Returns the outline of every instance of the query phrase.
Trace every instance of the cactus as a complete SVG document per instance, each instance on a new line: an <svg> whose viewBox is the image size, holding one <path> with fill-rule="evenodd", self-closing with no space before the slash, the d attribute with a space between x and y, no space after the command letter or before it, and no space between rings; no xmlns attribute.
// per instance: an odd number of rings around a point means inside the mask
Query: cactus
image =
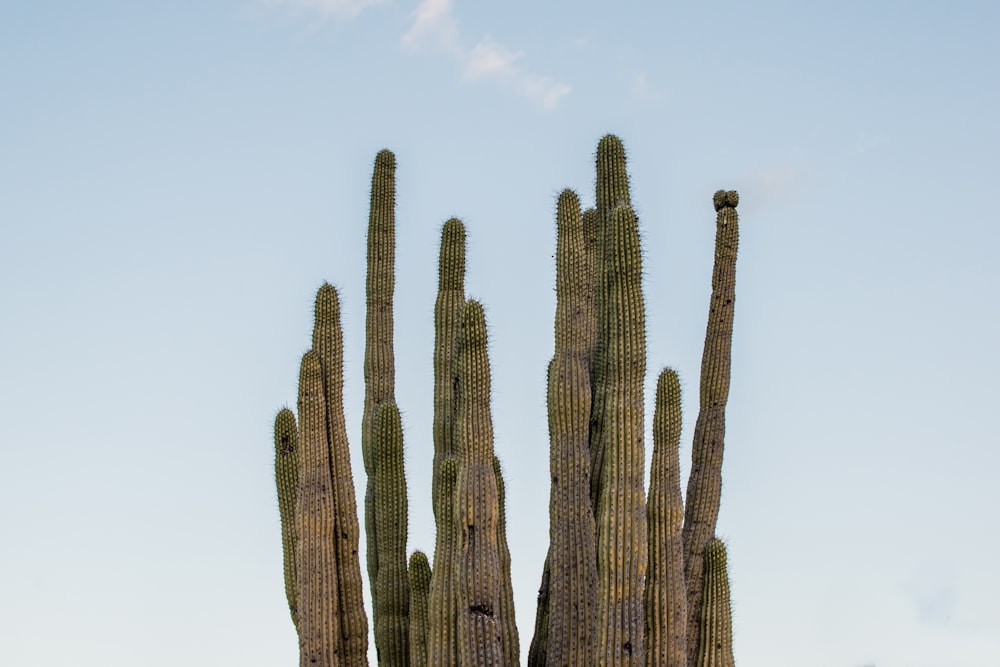
<svg viewBox="0 0 1000 667"><path fill-rule="evenodd" d="M735 663L733 655L730 592L727 569L727 558L725 545L721 540L714 538L707 542L704 553L703 605L701 610L698 649L693 663L698 667L734 667Z"/></svg>
<svg viewBox="0 0 1000 667"><path fill-rule="evenodd" d="M323 390L323 373L319 356L312 350L303 355L300 370L298 398L300 460L300 477L296 504L295 527L298 538L296 570L297 574L300 662L300 667L319 665L330 667L340 664L341 647L338 580L334 553L335 529L332 479L327 443L326 408Z"/></svg>
<svg viewBox="0 0 1000 667"><path fill-rule="evenodd" d="M375 515L379 541L378 572L375 588L375 640L379 664L395 667L405 667L409 662L409 583L406 553L407 527L407 499L404 466L403 436L400 415L395 403L387 401L378 406L373 425L372 444L375 473L374 479Z"/></svg>
<svg viewBox="0 0 1000 667"><path fill-rule="evenodd" d="M381 150L376 157L371 184L370 207L367 247L366 312L366 340L364 364L365 394L362 422L362 452L368 482L365 499L365 522L367 538L367 566L374 603L377 599L376 583L379 569L378 527L375 517L375 503L373 482L375 461L371 446L374 416L378 406L383 402L395 400L394 393L395 379L393 341L393 298L395 278L395 156L390 150Z"/></svg>
<svg viewBox="0 0 1000 667"><path fill-rule="evenodd" d="M645 592L646 614L646 666L651 667L684 667L686 663L687 600L684 579L681 533L683 518L679 465L679 448L682 416L679 378L674 370L668 368L663 370L658 378L653 421L653 450L647 507L649 531L649 562Z"/></svg>
<svg viewBox="0 0 1000 667"><path fill-rule="evenodd" d="M428 620L428 601L430 582L432 574L426 554L418 550L411 554L408 571L410 596L409 611L409 651L410 667L428 667L428 649L427 642Z"/></svg>
<svg viewBox="0 0 1000 667"><path fill-rule="evenodd" d="M299 477L298 468L298 437L294 413L285 407L276 414L274 427L275 461L275 476L281 524L285 593L293 622L298 628L295 551L296 537L294 518Z"/></svg>
<svg viewBox="0 0 1000 667"><path fill-rule="evenodd" d="M705 546L714 535L721 500L721 479L725 426L725 410L729 389L735 292L735 270L738 242L738 216L735 209L738 203L738 193L719 190L712 199L717 213L715 251L711 296L701 369L700 404L692 445L692 465L688 482L683 533L685 578L687 583L688 629L687 639L689 646L697 646L702 592L702 562ZM689 654L688 665L694 667L693 655Z"/></svg>
<svg viewBox="0 0 1000 667"><path fill-rule="evenodd" d="M596 526L590 496L590 459L588 443L591 406L589 359L596 334L596 321L593 305L593 273L588 263L583 220L577 194L565 189L559 198L557 210L557 302L555 333L555 355L549 367L548 396L551 489L550 494L550 551L547 563L549 577L546 663L551 665L594 664L596 658L597 600L597 563Z"/></svg>
<svg viewBox="0 0 1000 667"><path fill-rule="evenodd" d="M598 631L598 662L609 665L642 664L644 660L644 583L647 564L647 520L645 504L644 469L643 385L645 372L645 320L641 284L641 265L637 220L630 206L622 205L614 210L607 239L607 342L603 350L604 406L601 440L591 446L603 449L603 464L597 472L602 476L597 517L598 593L600 616Z"/></svg>
<svg viewBox="0 0 1000 667"><path fill-rule="evenodd" d="M432 472L432 504L436 525L436 535L428 614L428 659L431 665L454 664L456 659L454 580L452 562L455 547L454 494L457 472L453 442L455 407L454 363L460 315L465 303L464 287L465 269L465 227L459 219L451 218L442 227L439 258L439 288L434 309L435 326L434 371L434 415L433 436L434 456Z"/></svg>
<svg viewBox="0 0 1000 667"><path fill-rule="evenodd" d="M458 642L458 664L464 666L500 667L505 664L502 644L501 603L502 573L497 536L499 513L498 491L493 466L493 431L490 410L490 372L487 354L487 333L483 308L477 301L468 301L462 311L456 358L456 379L455 450L459 465L455 496L455 519L457 523L456 557L454 562L458 604L456 619Z"/></svg>
<svg viewBox="0 0 1000 667"><path fill-rule="evenodd" d="M340 633L342 646L341 655L346 665L367 665L368 633L368 622L363 610L363 589L358 552L360 533L350 454L343 405L343 335L340 317L339 295L332 285L325 283L319 288L315 301L312 347L321 360L327 420L327 440L332 478L335 540L334 549L338 582Z"/></svg>
<svg viewBox="0 0 1000 667"><path fill-rule="evenodd" d="M730 361L737 226L735 191L716 193L717 226L716 255L687 506L682 509L679 478L680 396L677 375L668 369L659 376L653 424L653 457L648 506L644 485L643 385L646 366L644 306L638 224L630 203L625 151L618 138L607 134L597 146L596 207L581 213L579 198L571 189L561 192L557 208L557 293L554 354L546 377L550 441L550 544L543 571L529 665L646 665L731 667L731 626L724 546L712 537L719 508L719 484ZM435 320L432 504L437 531L432 571L422 551L405 560L407 507L402 431L394 394L393 332L395 156L381 150L373 171L369 222L364 406L361 446L368 483L365 500L368 565L379 664L402 665L516 665L519 660L506 532L504 478L494 452L485 318L480 303L465 300L465 228L453 217L442 228ZM300 665L367 665L367 629L357 548L360 535L343 410L343 352L336 289L324 284L317 295L312 350L304 355L300 372L298 432L291 411L280 411L275 421L275 460L289 608L299 633Z"/></svg>

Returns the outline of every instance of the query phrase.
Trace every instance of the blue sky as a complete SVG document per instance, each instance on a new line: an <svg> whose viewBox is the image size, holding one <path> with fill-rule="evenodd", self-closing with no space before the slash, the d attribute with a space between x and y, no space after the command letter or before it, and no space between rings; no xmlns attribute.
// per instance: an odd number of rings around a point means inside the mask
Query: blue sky
<svg viewBox="0 0 1000 667"><path fill-rule="evenodd" d="M346 409L359 488L366 222L371 165L378 149L391 148L398 161L396 334L397 390L407 441L411 549L433 550L430 498L432 312L439 227L452 214L468 225L468 294L485 302L489 322L496 449L507 471L509 532L521 643L528 646L547 535L548 495L544 376L553 345L555 199L564 186L593 202L593 148L610 131L626 143L644 246L649 368L647 404L661 365L678 368L686 393L681 472L687 473L714 240L713 191L739 189L742 231L720 532L729 543L737 661L744 667L994 667L1000 663L996 519L998 334L997 189L1000 6L990 2L731 2L681 3L511 2L489 7L454 1L249 0L206 3L40 2L0 6L0 313L0 408L5 430L0 486L0 663L62 667L195 664L294 665L297 645L283 597L279 524L272 475L271 426L276 409L294 402L299 358L309 344L312 299L324 279L340 288L345 326Z"/></svg>

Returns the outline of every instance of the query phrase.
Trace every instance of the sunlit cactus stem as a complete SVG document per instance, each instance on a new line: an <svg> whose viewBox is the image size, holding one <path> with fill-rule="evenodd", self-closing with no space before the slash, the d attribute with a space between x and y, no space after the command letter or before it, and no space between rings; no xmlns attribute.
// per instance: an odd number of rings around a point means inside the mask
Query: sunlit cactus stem
<svg viewBox="0 0 1000 667"><path fill-rule="evenodd" d="M697 646L703 586L703 558L706 544L714 537L721 499L721 482L725 429L725 410L730 386L731 356L735 293L735 272L738 243L738 193L720 190L714 194L713 202L716 213L716 233L712 288L701 369L700 392L700 407L693 438L692 463L687 489L683 534L685 579L687 587L688 613L687 643L689 647ZM694 666L694 656L689 651L688 664Z"/></svg>

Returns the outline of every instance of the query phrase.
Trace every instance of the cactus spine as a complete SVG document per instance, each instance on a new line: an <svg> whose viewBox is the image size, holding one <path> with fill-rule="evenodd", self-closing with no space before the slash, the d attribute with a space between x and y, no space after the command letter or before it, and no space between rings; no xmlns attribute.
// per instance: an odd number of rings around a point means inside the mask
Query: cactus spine
<svg viewBox="0 0 1000 667"><path fill-rule="evenodd" d="M377 592L375 584L378 578L379 560L378 534L379 530L375 515L374 480L376 460L371 447L374 416L379 405L386 401L394 401L393 311L395 238L395 156L390 150L381 150L376 157L372 178L367 246L366 309L366 340L364 364L365 394L362 422L362 450L368 483L365 500L368 574L374 603L372 608L377 608Z"/></svg>
<svg viewBox="0 0 1000 667"><path fill-rule="evenodd" d="M738 242L738 216L735 209L738 203L737 192L719 190L712 199L717 214L714 268L712 276L712 289L701 369L700 404L692 445L692 465L688 482L683 533L685 578L687 583L688 621L687 645L697 647L701 607L703 557L706 545L714 535L721 500L721 480L725 427L725 408L728 397L731 365L731 348L734 314L735 286L735 270ZM689 653L688 665L694 667L694 656Z"/></svg>
<svg viewBox="0 0 1000 667"><path fill-rule="evenodd" d="M714 537L706 545L704 553L704 571L703 604L701 612L699 640L695 663L696 667L734 667L735 663L732 646L732 634L730 592L727 569L727 560L725 544L720 540Z"/></svg>
<svg viewBox="0 0 1000 667"><path fill-rule="evenodd" d="M686 591L684 583L682 539L683 509L680 484L679 453L682 417L679 378L674 370L663 369L658 379L653 420L653 449L647 510L649 527L649 562L646 585L646 667L685 667L687 618Z"/></svg>
<svg viewBox="0 0 1000 667"><path fill-rule="evenodd" d="M458 664L464 666L501 667L504 663L500 613L501 570L497 532L499 516L498 491L493 466L493 433L490 409L490 376L485 319L481 304L469 300L462 311L456 364L457 408L455 419L455 446L459 465L455 496L455 509L458 539L455 574L459 605L457 612Z"/></svg>
<svg viewBox="0 0 1000 667"><path fill-rule="evenodd" d="M375 510L379 544L378 572L376 584L375 637L379 664L397 667L405 667L409 661L409 583L406 554L407 526L407 501L403 449L403 435L399 411L394 402L386 401L378 406L373 426L373 449L375 468Z"/></svg>
<svg viewBox="0 0 1000 667"><path fill-rule="evenodd" d="M275 461L275 475L281 524L285 593L293 622L298 628L295 550L296 539L295 524L295 508L299 477L298 466L298 437L294 413L285 407L276 414L274 427Z"/></svg>
<svg viewBox="0 0 1000 667"><path fill-rule="evenodd" d="M341 656L346 665L367 665L368 624L363 605L363 589L358 552L360 533L348 438L343 407L343 335L340 317L339 295L333 285L325 284L319 288L315 301L312 348L320 358L324 380L323 384L327 419L327 440L332 478L331 490L335 509L334 520L335 537L334 548L338 582L340 633L342 648Z"/></svg>
<svg viewBox="0 0 1000 667"><path fill-rule="evenodd" d="M410 599L409 610L409 655L411 667L428 667L428 658L427 633L428 629L428 599L430 583L432 574L426 554L418 550L411 555L408 568Z"/></svg>
<svg viewBox="0 0 1000 667"><path fill-rule="evenodd" d="M302 358L299 381L298 410L300 425L300 478L296 506L297 559L300 667L320 666L333 667L340 665L341 654L338 581L334 554L335 528L331 473L327 443L326 410L323 388L323 374L319 356L310 350Z"/></svg>

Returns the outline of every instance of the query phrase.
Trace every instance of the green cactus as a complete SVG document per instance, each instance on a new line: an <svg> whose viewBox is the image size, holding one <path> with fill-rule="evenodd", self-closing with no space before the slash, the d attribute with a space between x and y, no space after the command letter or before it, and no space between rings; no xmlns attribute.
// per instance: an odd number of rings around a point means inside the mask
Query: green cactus
<svg viewBox="0 0 1000 667"><path fill-rule="evenodd" d="M701 610L698 648L694 661L695 667L735 667L732 641L732 632L730 592L727 569L727 558L725 544L715 537L707 542L704 553L704 570L703 605Z"/></svg>
<svg viewBox="0 0 1000 667"><path fill-rule="evenodd" d="M644 477L644 415L643 388L645 372L645 319L641 283L641 256L636 218L630 206L624 205L614 209L607 241L607 343L603 353L604 400L602 440L592 445L604 451L597 520L599 601L600 619L598 630L598 663L610 665L644 664L644 585L647 563L647 524Z"/></svg>
<svg viewBox="0 0 1000 667"><path fill-rule="evenodd" d="M299 644L300 648L300 667L319 665L331 666L340 664L341 647L338 581L334 551L335 533L335 510L332 491L332 479L327 442L326 405L323 389L323 372L319 356L312 350L303 355L300 369L298 397L300 468L295 527L298 538L296 557Z"/></svg>
<svg viewBox="0 0 1000 667"><path fill-rule="evenodd" d="M403 436L400 415L394 402L386 401L378 406L373 426L373 438L375 517L379 541L378 572L375 588L375 641L379 664L395 667L405 667L409 662L409 582L407 570L406 546L408 525Z"/></svg>
<svg viewBox="0 0 1000 667"><path fill-rule="evenodd" d="M596 517L604 477L602 470L604 463L606 439L604 435L606 403L605 394L607 386L613 379L606 376L606 356L608 352L612 313L609 308L609 269L614 260L611 256L611 221L614 209L619 205L630 205L629 183L625 151L622 142L615 135L604 135L598 144L596 160L596 207L594 224L596 228L595 271L594 281L596 317L596 334L591 382L592 390L592 408L590 438L590 447L592 462L591 484L594 512Z"/></svg>
<svg viewBox="0 0 1000 667"><path fill-rule="evenodd" d="M579 199L570 189L560 194L557 210L557 295L554 355L547 375L551 472L550 543L543 573L529 665L649 665L730 667L733 663L724 548L713 537L718 508L725 405L728 393L737 230L736 192L716 192L717 232L713 288L702 367L701 394L683 527L679 477L680 397L677 375L667 369L659 378L653 424L654 445L648 508L644 486L643 385L646 365L645 324L638 228L630 200L624 148L616 136L606 135L597 148L596 207L581 214ZM407 507L402 431L394 396L393 334L395 157L383 150L375 159L369 220L364 412L362 418L362 453L368 480L365 509L373 619L380 665L516 665L519 657L506 533L504 478L494 453L485 319L479 302L465 300L465 228L454 218L442 228L435 321L432 504L437 529L433 572L421 551L405 562ZM299 632L300 665L367 665L367 630L357 549L360 534L343 410L343 354L337 290L324 284L317 295L313 350L304 355L300 372L298 432L291 411L280 411L275 421L276 469L289 607Z"/></svg>
<svg viewBox="0 0 1000 667"><path fill-rule="evenodd" d="M428 623L428 600L430 584L432 573L426 554L418 550L411 554L408 571L410 596L409 613L409 633L410 667L428 667L428 647L427 643Z"/></svg>
<svg viewBox="0 0 1000 667"><path fill-rule="evenodd" d="M647 507L649 531L648 567L645 593L646 613L646 667L685 667L687 650L686 640L687 618L686 590L684 583L682 539L683 509L680 484L679 453L682 418L680 381L675 371L668 368L661 371L657 385L653 423L653 450Z"/></svg>
<svg viewBox="0 0 1000 667"><path fill-rule="evenodd" d="M725 409L729 391L735 292L735 270L738 242L738 216L735 209L738 203L738 193L719 190L712 199L717 214L714 267L712 277L712 291L701 367L700 406L693 438L691 469L688 482L683 533L685 578L687 585L688 621L688 646L697 646L701 609L703 557L705 546L714 535L721 500L721 472L723 457L725 426ZM688 664L693 667L695 659L689 653Z"/></svg>
<svg viewBox="0 0 1000 667"><path fill-rule="evenodd" d="M366 340L364 364L365 394L362 422L362 452L368 481L365 499L365 521L367 540L367 568L374 602L377 597L375 583L378 577L380 551L378 547L373 480L375 460L371 449L374 414L381 403L395 400L394 390L395 380L393 338L393 298L395 278L395 156L390 150L382 150L377 154L372 177L367 247L366 312Z"/></svg>
<svg viewBox="0 0 1000 667"><path fill-rule="evenodd" d="M588 261L584 224L577 195L570 190L564 190L557 204L557 297L555 331L555 354L548 372L548 411L550 446L550 550L547 563L549 573L547 642L545 660L548 665L594 664L598 623L596 526L590 495L590 458L588 442L592 398L589 361L596 335L596 315L593 302L593 267Z"/></svg>
<svg viewBox="0 0 1000 667"><path fill-rule="evenodd" d="M493 433L490 409L490 372L487 351L487 333L483 308L477 301L468 301L462 311L456 361L456 380L455 451L459 463L455 497L455 518L457 522L458 547L454 564L458 603L457 616L458 664L464 667L480 666L503 667L502 628L500 619L502 574L497 537L499 514L498 491L493 466Z"/></svg>
<svg viewBox="0 0 1000 667"><path fill-rule="evenodd" d="M453 441L455 406L454 364L460 316L465 303L464 285L465 271L465 228L460 220L453 218L445 222L441 232L439 259L439 287L434 309L435 324L434 373L434 416L433 431L434 457L432 472L432 505L436 526L434 562L429 600L428 658L431 665L455 664L455 609L453 563L455 548L454 493L457 471Z"/></svg>
<svg viewBox="0 0 1000 667"><path fill-rule="evenodd" d="M295 524L295 508L299 477L298 437L294 413L285 407L277 413L274 425L275 461L274 465L281 526L285 591L292 620L298 628L295 550L296 539Z"/></svg>
<svg viewBox="0 0 1000 667"><path fill-rule="evenodd" d="M312 348L320 358L324 376L324 389L327 420L327 439L332 477L332 491L335 510L334 521L334 548L338 581L341 648L342 661L349 665L367 665L368 635L368 623L363 604L364 594L358 552L360 532L350 454L343 405L343 336L341 323L339 294L332 285L325 283L319 288L315 301Z"/></svg>

